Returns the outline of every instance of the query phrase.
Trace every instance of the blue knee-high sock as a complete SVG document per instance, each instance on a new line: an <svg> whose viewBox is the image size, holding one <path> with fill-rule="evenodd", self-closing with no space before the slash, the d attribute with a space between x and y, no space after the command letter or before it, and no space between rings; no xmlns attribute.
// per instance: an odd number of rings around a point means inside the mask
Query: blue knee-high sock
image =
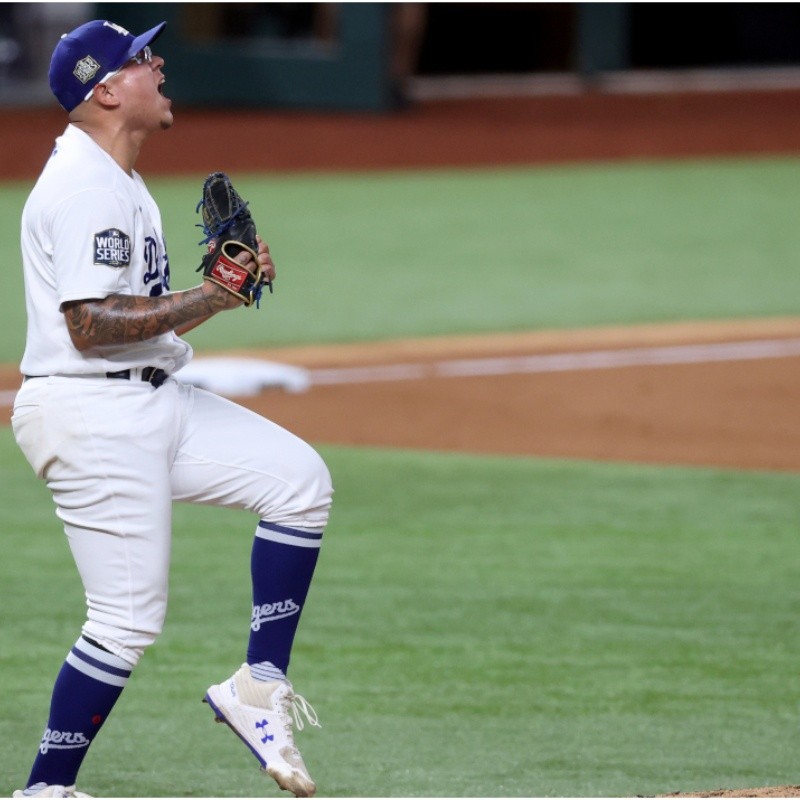
<svg viewBox="0 0 800 800"><path fill-rule="evenodd" d="M130 664L81 637L69 653L56 680L51 701L49 719L27 785L31 786L38 783L69 786L75 783L79 769L91 743L118 699L132 671Z"/></svg>
<svg viewBox="0 0 800 800"><path fill-rule="evenodd" d="M279 677L287 671L294 639L318 558L323 532L291 528L261 521L257 528L251 555L251 572L253 588L253 607L246 663L253 665L268 663L276 668L271 675L269 669L253 672L254 676L264 678Z"/></svg>

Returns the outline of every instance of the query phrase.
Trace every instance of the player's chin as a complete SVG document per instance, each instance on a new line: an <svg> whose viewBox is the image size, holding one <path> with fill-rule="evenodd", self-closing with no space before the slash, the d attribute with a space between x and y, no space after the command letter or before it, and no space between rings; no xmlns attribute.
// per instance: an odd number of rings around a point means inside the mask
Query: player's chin
<svg viewBox="0 0 800 800"><path fill-rule="evenodd" d="M161 93L161 109L160 126L162 130L166 130L172 126L174 120L174 116L172 110L172 100Z"/></svg>
<svg viewBox="0 0 800 800"><path fill-rule="evenodd" d="M166 130L172 127L174 120L174 116L171 111L167 111L161 118L160 122L160 126L162 130Z"/></svg>

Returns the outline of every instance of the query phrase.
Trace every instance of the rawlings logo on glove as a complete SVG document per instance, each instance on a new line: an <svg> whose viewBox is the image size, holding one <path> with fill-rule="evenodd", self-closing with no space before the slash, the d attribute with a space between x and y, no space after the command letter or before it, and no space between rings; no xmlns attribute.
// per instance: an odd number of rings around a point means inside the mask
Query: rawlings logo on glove
<svg viewBox="0 0 800 800"><path fill-rule="evenodd" d="M208 243L208 251L197 270L203 272L204 279L212 281L241 298L246 306L259 302L264 284L268 285L271 293L272 287L258 260L258 244L255 224L248 208L248 203L243 201L225 173L217 172L208 176L203 185L202 198L196 210L201 213L203 222L200 226L207 237L200 244ZM244 265L235 257L247 251L253 258Z"/></svg>
<svg viewBox="0 0 800 800"><path fill-rule="evenodd" d="M249 270L238 262L230 259L223 253L215 258L211 270L205 277L217 283L235 294L242 295L242 288L245 286L252 274Z"/></svg>

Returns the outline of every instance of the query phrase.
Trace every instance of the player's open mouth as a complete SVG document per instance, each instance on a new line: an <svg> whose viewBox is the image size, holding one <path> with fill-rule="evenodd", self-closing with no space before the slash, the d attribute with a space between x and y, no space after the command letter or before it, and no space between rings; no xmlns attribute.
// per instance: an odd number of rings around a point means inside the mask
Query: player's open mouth
<svg viewBox="0 0 800 800"><path fill-rule="evenodd" d="M159 83L157 87L158 92L163 96L164 93L163 90L165 79L162 79Z"/></svg>

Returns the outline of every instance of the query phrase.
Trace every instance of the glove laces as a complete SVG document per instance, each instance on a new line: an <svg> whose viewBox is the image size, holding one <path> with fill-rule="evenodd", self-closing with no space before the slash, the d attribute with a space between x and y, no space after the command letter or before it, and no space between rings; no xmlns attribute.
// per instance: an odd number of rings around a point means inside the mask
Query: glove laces
<svg viewBox="0 0 800 800"><path fill-rule="evenodd" d="M216 238L229 229L237 220L238 213L248 206L250 202L244 202L237 213L225 221L215 221L213 227L198 223L194 226L200 228L206 236L197 243L201 245L206 244L212 239ZM198 212L202 204L202 200L197 208Z"/></svg>

